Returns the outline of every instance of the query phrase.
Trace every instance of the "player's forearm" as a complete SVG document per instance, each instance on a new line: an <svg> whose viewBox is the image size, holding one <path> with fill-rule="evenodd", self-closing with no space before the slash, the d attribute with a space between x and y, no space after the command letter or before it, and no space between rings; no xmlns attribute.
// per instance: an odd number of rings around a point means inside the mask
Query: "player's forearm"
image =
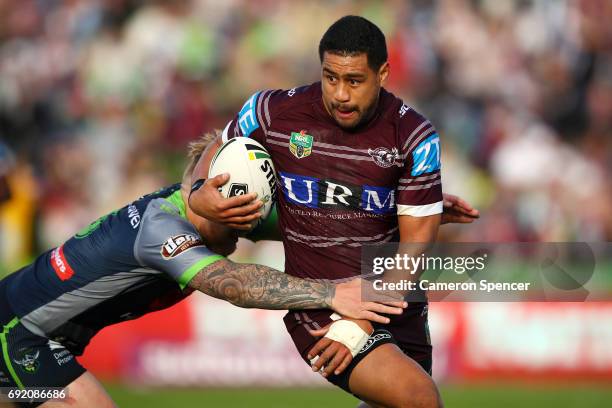
<svg viewBox="0 0 612 408"><path fill-rule="evenodd" d="M245 308L280 309L304 309L331 308L332 300L335 293L335 286L329 282L305 280L291 276L277 270L262 265L233 263L227 259L215 262L202 270L188 283L191 287L211 296L225 300L237 306Z"/></svg>
<svg viewBox="0 0 612 408"><path fill-rule="evenodd" d="M401 257L406 256L410 258L416 258L428 252L435 242L440 224L441 215L436 215L425 217L416 218L418 217L399 216L400 242L398 253ZM382 278L383 282L392 282L394 283L406 281L418 282L424 270L419 266L414 269L392 269L385 272ZM402 295L406 295L411 291L405 290L398 290L397 292Z"/></svg>

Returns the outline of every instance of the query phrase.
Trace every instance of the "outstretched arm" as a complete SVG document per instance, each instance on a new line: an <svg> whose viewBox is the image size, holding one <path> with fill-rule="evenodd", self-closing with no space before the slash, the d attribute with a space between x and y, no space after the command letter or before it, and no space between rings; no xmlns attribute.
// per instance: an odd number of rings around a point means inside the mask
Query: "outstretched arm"
<svg viewBox="0 0 612 408"><path fill-rule="evenodd" d="M441 222L441 224L454 223L471 223L480 217L479 211L471 206L468 202L457 196L444 193L443 196L443 212Z"/></svg>
<svg viewBox="0 0 612 408"><path fill-rule="evenodd" d="M385 323L389 319L376 313L400 314L406 303L391 298L383 303L361 302L361 281L357 279L344 283L336 284L322 280L315 281L297 278L266 266L254 264L242 264L223 259L204 268L189 282L189 286L211 296L228 301L237 306L245 308L284 309L309 309L330 308L345 316Z"/></svg>
<svg viewBox="0 0 612 408"><path fill-rule="evenodd" d="M313 281L296 278L266 266L255 264L241 264L226 260L220 260L201 270L190 282L190 286L208 295L225 300L237 306L246 308L285 309L297 309L330 308L335 292L335 286L327 281Z"/></svg>

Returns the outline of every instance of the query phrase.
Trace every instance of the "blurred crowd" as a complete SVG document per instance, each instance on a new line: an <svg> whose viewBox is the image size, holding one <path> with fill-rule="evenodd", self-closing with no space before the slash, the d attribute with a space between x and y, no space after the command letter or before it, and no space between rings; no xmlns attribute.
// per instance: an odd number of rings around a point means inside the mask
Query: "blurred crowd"
<svg viewBox="0 0 612 408"><path fill-rule="evenodd" d="M387 88L430 118L443 136L443 189L467 198L482 210L482 219L472 226L444 227L443 239L478 241L595 241L612 239L612 29L612 2L605 0L509 0L373 1L184 0L162 1L124 0L0 0L0 178L7 179L11 195L0 207L0 258L8 269L20 264L34 253L57 244L100 215L140 195L180 179L186 144L206 131L223 126L254 91L266 88L287 88L315 81L319 78L318 41L327 27L343 14L361 14L378 24L387 36L392 74Z"/></svg>

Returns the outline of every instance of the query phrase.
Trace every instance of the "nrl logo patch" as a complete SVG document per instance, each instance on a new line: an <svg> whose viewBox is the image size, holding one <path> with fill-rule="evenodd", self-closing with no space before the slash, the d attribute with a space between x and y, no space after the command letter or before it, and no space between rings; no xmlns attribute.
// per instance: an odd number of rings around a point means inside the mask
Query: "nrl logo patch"
<svg viewBox="0 0 612 408"><path fill-rule="evenodd" d="M169 238L163 245L161 250L161 254L164 259L168 260L177 256L191 248L198 246L202 246L204 243L197 237L193 235L189 234L181 234Z"/></svg>
<svg viewBox="0 0 612 408"><path fill-rule="evenodd" d="M398 149L394 147L395 148L390 149L383 147L379 147L375 149L368 149L368 153L373 159L376 164L381 167L386 168L390 167L394 165L401 166L401 164L395 162L399 159Z"/></svg>
<svg viewBox="0 0 612 408"><path fill-rule="evenodd" d="M34 374L39 369L40 363L38 360L40 353L39 349L35 352L31 349L26 349L21 352L21 359L13 359L13 361L21 367L23 371L29 374Z"/></svg>
<svg viewBox="0 0 612 408"><path fill-rule="evenodd" d="M293 155L299 159L309 156L312 152L313 140L313 136L306 134L306 130L302 130L299 132L292 132L290 140L289 149Z"/></svg>

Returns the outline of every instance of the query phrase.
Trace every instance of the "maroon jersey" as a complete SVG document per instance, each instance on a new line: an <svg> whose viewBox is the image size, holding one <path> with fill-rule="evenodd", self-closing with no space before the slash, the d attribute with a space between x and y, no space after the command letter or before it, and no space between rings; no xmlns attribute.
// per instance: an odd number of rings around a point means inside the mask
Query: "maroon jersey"
<svg viewBox="0 0 612 408"><path fill-rule="evenodd" d="M298 277L336 279L360 274L361 247L366 244L398 240L398 215L427 216L443 212L442 199L439 138L432 124L420 114L387 91L381 90L377 112L367 125L354 131L347 131L338 126L323 106L321 83L317 83L289 90L270 90L258 92L250 97L236 116L223 130L223 139L244 136L254 138L269 150L278 175L278 210L286 257L285 272Z"/></svg>

